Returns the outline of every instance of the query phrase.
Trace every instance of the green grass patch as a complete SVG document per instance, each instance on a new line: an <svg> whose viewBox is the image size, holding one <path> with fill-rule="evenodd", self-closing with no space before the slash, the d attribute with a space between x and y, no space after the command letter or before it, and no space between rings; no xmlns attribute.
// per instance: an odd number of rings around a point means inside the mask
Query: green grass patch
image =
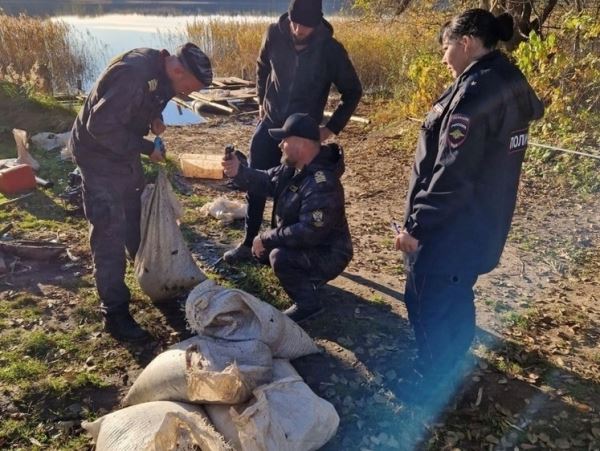
<svg viewBox="0 0 600 451"><path fill-rule="evenodd" d="M270 266L264 265L248 264L244 264L239 267L241 275L233 280L229 278L218 281L223 285L237 288L248 292L279 309L285 309L291 305L291 301L280 285Z"/></svg>
<svg viewBox="0 0 600 451"><path fill-rule="evenodd" d="M23 352L31 357L41 359L45 358L51 350L56 348L57 344L53 337L42 331L34 331L26 337L23 343Z"/></svg>
<svg viewBox="0 0 600 451"><path fill-rule="evenodd" d="M2 368L0 368L0 381L8 383L15 383L20 385L28 381L34 380L48 371L47 365L35 359L30 359L22 358L22 359L14 361Z"/></svg>
<svg viewBox="0 0 600 451"><path fill-rule="evenodd" d="M388 304L384 298L383 297L383 296L377 294L373 294L367 299L366 299L369 303L381 306L387 306Z"/></svg>
<svg viewBox="0 0 600 451"><path fill-rule="evenodd" d="M516 328L516 329L525 330L529 328L533 324L534 320L533 316L534 312L531 310L523 312L516 312L512 311L504 313L501 318L502 323L509 327Z"/></svg>

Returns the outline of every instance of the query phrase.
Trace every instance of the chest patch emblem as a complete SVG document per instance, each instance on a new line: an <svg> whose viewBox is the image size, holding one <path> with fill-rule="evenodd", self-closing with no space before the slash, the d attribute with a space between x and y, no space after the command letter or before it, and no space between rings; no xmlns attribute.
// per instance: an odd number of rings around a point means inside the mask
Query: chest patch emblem
<svg viewBox="0 0 600 451"><path fill-rule="evenodd" d="M470 126L470 118L466 116L458 114L454 114L450 116L447 135L448 143L452 149L456 149L464 143L468 135Z"/></svg>
<svg viewBox="0 0 600 451"><path fill-rule="evenodd" d="M316 183L323 183L327 180L325 175L323 171L317 171L314 176Z"/></svg>
<svg viewBox="0 0 600 451"><path fill-rule="evenodd" d="M312 213L313 224L317 227L322 227L323 225L323 211L321 210L314 210Z"/></svg>
<svg viewBox="0 0 600 451"><path fill-rule="evenodd" d="M528 143L528 129L523 129L521 130L513 131L510 136L510 139L508 153L511 154L516 152L520 152L524 151L527 147Z"/></svg>
<svg viewBox="0 0 600 451"><path fill-rule="evenodd" d="M158 85L158 81L157 79L153 79L148 81L149 92L153 92L156 91Z"/></svg>

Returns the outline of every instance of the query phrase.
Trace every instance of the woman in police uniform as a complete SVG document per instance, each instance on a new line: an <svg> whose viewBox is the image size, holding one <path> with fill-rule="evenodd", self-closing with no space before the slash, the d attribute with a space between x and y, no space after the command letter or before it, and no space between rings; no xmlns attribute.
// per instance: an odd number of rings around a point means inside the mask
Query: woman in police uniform
<svg viewBox="0 0 600 451"><path fill-rule="evenodd" d="M441 28L440 41L444 52L443 61L456 79L436 102L422 125L409 187L404 228L396 237L395 248L405 253L407 275L405 301L418 346L418 380L428 393L451 383L457 367L470 346L475 331L475 314L473 287L479 275L489 272L497 265L506 240L513 214L522 162L527 144L529 122L543 116L543 106L519 69L496 48L497 42L510 40L513 33L513 18L507 14L496 17L486 10L471 9L455 17ZM419 393L411 383L410 389L401 392Z"/></svg>

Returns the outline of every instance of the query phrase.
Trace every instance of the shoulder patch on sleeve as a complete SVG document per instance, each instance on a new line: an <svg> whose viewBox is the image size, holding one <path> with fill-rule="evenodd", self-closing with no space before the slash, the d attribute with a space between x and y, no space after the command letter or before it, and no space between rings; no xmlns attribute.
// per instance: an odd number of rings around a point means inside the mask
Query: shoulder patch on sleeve
<svg viewBox="0 0 600 451"><path fill-rule="evenodd" d="M322 227L323 225L323 211L321 210L314 210L311 215L313 224L317 227Z"/></svg>
<svg viewBox="0 0 600 451"><path fill-rule="evenodd" d="M314 177L317 184L323 183L326 182L327 178L324 172L322 171L317 171L316 173L315 171Z"/></svg>
<svg viewBox="0 0 600 451"><path fill-rule="evenodd" d="M455 149L462 145L467 138L470 126L470 118L464 115L458 114L452 114L449 119L447 130L447 135L448 143L452 149Z"/></svg>

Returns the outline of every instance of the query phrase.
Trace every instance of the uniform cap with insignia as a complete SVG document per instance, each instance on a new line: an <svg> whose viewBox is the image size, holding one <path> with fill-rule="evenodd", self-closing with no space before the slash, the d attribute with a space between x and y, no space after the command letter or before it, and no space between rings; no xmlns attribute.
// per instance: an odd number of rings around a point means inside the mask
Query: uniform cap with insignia
<svg viewBox="0 0 600 451"><path fill-rule="evenodd" d="M189 42L176 49L176 55L184 67L196 77L203 85L208 86L212 83L213 74L211 64L207 55L198 48L195 44Z"/></svg>
<svg viewBox="0 0 600 451"><path fill-rule="evenodd" d="M281 140L293 136L299 137L320 142L320 135L319 126L315 120L309 115L305 113L295 113L288 117L282 128L273 128L268 130L270 136L277 140Z"/></svg>

